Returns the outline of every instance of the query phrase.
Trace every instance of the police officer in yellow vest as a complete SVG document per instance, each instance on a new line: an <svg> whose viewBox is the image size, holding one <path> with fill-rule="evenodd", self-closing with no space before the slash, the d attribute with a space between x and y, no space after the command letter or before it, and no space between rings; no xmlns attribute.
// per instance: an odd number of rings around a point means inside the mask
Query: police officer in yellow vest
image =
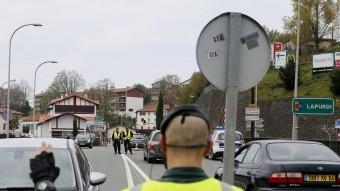
<svg viewBox="0 0 340 191"><path fill-rule="evenodd" d="M130 141L133 136L133 134L131 130L127 127L126 127L124 132L123 133L124 146L125 150L125 154L127 154L128 149L129 150L131 155L132 153L133 155L132 150L131 146Z"/></svg>
<svg viewBox="0 0 340 191"><path fill-rule="evenodd" d="M121 154L120 147L121 149L120 145L121 147L121 133L120 133L118 128L115 129L117 130L113 132L112 139L113 144L114 148L115 154L117 154L117 150L119 154Z"/></svg>
<svg viewBox="0 0 340 191"><path fill-rule="evenodd" d="M165 158L165 166L167 170L160 180L153 180L145 182L130 189L127 189L123 191L206 191L242 191L242 189L227 184L207 176L202 168L202 159L206 156L212 145L211 141L209 139L209 125L208 118L204 112L200 108L195 105L180 105L182 106L175 107L164 119L161 124L161 136L160 138L161 150Z"/></svg>

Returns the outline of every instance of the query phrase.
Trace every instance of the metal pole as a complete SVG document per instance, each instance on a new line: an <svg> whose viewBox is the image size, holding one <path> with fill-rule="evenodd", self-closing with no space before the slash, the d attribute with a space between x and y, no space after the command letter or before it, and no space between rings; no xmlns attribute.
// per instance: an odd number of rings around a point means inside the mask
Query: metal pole
<svg viewBox="0 0 340 191"><path fill-rule="evenodd" d="M229 21L227 26L228 34L226 42L228 43L227 46L227 76L228 80L226 97L225 128L225 144L223 156L224 157L223 174L222 181L230 184L234 184L234 164L235 142L235 135L237 120L237 116L238 88L238 80L240 60L240 44L241 22L242 17L240 13L230 13ZM226 119L228 115L228 120Z"/></svg>
<svg viewBox="0 0 340 191"><path fill-rule="evenodd" d="M255 121L251 121L251 139L253 140L255 137ZM255 104L255 87L252 87L251 90L251 104Z"/></svg>
<svg viewBox="0 0 340 191"><path fill-rule="evenodd" d="M11 57L11 46L13 37L16 32L20 29L27 26L43 26L40 24L26 24L19 27L12 33L9 44L9 52L8 69L8 81L7 98L7 112L6 129L6 137L9 138L9 124L10 118L9 120L10 114L10 83L10 79Z"/></svg>
<svg viewBox="0 0 340 191"><path fill-rule="evenodd" d="M36 137L37 137L36 121L35 120L35 103L36 87L36 77L38 69L43 65L47 63L58 63L55 61L46 61L38 65L35 71L34 80L34 86L33 90L34 88L33 92L34 90L33 101L33 136ZM42 135L42 132L41 133Z"/></svg>
<svg viewBox="0 0 340 191"><path fill-rule="evenodd" d="M297 33L296 50L296 55L295 72L294 89L294 98L298 97L297 96L298 84L298 74L299 56L299 49L300 41L299 43L300 33L300 8L301 4L300 0L298 2L298 14L297 29ZM292 135L292 140L297 140L298 138L298 119L296 114L293 114L293 118Z"/></svg>

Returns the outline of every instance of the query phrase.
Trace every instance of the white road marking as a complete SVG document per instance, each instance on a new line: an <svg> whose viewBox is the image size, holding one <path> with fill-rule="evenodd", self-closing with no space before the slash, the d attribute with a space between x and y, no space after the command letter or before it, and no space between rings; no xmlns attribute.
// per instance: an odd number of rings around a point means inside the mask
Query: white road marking
<svg viewBox="0 0 340 191"><path fill-rule="evenodd" d="M129 157L125 156L127 160L136 170L145 180L150 180L150 179L138 166L138 165L133 162Z"/></svg>
<svg viewBox="0 0 340 191"><path fill-rule="evenodd" d="M133 179L132 177L131 170L127 161L127 157L123 154L121 154L124 164L127 178L128 188L130 188L134 187Z"/></svg>

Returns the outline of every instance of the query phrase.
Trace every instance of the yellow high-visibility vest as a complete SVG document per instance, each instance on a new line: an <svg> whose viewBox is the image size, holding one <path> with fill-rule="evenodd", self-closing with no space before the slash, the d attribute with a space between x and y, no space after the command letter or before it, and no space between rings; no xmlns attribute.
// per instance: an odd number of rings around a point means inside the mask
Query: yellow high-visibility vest
<svg viewBox="0 0 340 191"><path fill-rule="evenodd" d="M128 140L131 139L131 131L129 130L127 131L125 131L125 135L124 140Z"/></svg>
<svg viewBox="0 0 340 191"><path fill-rule="evenodd" d="M120 133L118 132L114 132L114 139L120 139Z"/></svg>
<svg viewBox="0 0 340 191"><path fill-rule="evenodd" d="M212 178L208 178L208 179L202 181L190 183L180 183L168 182L164 182L153 180L147 181L130 189L126 189L122 191L242 191L244 190L235 186L231 186L225 183L221 182L216 179Z"/></svg>

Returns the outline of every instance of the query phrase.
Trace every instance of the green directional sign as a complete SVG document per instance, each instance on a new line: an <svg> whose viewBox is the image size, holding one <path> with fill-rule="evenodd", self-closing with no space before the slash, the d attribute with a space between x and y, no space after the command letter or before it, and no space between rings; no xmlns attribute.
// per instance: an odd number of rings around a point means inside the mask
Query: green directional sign
<svg viewBox="0 0 340 191"><path fill-rule="evenodd" d="M334 113L334 100L331 98L294 98L292 101L292 112L295 114L314 115L330 115Z"/></svg>

